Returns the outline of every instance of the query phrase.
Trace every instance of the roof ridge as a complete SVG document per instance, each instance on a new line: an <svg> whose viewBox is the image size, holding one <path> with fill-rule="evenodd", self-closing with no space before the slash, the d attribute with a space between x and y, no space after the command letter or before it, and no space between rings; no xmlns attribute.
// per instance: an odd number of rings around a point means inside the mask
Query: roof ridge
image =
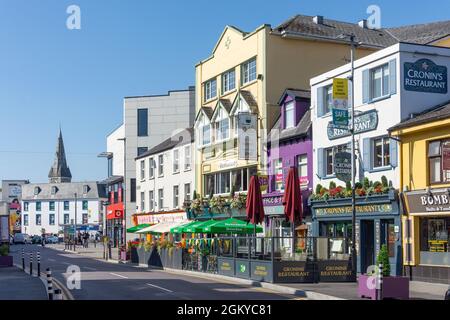
<svg viewBox="0 0 450 320"><path fill-rule="evenodd" d="M421 26L426 26L439 24L444 23L450 23L450 20L440 20L442 21L437 21L425 23L422 23L407 25L397 27L393 27L385 28L383 28L387 30L398 29L402 29Z"/></svg>

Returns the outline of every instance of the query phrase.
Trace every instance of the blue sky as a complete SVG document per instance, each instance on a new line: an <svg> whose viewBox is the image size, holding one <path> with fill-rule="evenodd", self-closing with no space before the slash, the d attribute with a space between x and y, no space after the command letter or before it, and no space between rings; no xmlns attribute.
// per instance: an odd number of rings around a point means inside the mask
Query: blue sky
<svg viewBox="0 0 450 320"><path fill-rule="evenodd" d="M106 161L96 156L106 149L106 135L122 122L122 97L136 95L160 94L172 89L182 89L194 84L194 64L209 55L224 27L228 24L249 31L265 23L275 26L295 14L320 15L333 19L355 22L367 17L366 9L371 3L381 6L382 27L388 27L450 19L450 1L427 0L425 8L423 2L402 1L320 0L309 1L279 0L275 1L237 0L219 1L215 0L167 1L139 0L0 0L0 138L0 179L29 179L33 182L47 181L47 174L53 160L58 130L61 123L70 167L74 180L100 180L106 176ZM67 7L73 3L81 7L81 30L66 29Z"/></svg>

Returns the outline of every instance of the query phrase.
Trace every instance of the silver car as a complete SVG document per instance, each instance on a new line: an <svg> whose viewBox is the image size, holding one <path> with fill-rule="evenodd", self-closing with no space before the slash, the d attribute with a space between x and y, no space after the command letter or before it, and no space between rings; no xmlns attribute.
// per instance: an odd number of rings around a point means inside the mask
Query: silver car
<svg viewBox="0 0 450 320"><path fill-rule="evenodd" d="M16 233L14 236L13 243L16 244L31 244L31 239L29 235L28 234L20 233Z"/></svg>

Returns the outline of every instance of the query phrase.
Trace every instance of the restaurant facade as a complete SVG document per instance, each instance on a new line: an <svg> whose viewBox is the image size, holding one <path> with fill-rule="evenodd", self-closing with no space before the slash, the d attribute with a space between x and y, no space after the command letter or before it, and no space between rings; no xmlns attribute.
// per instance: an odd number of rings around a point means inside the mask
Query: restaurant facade
<svg viewBox="0 0 450 320"><path fill-rule="evenodd" d="M403 255L405 272L412 280L450 284L450 160L450 101L433 107L418 115L397 125L392 129L391 134L401 139L401 166L402 170L401 181L403 188L404 209L403 214Z"/></svg>

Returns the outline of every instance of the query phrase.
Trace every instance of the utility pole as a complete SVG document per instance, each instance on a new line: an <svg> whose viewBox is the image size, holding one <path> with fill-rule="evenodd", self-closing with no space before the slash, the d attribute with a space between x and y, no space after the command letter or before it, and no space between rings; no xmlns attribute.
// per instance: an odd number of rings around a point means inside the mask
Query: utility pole
<svg viewBox="0 0 450 320"><path fill-rule="evenodd" d="M77 193L74 193L75 203L75 211L74 228L74 251L76 251L77 232Z"/></svg>
<svg viewBox="0 0 450 320"><path fill-rule="evenodd" d="M352 145L351 149L352 175L352 256L352 268L356 282L357 266L356 237L356 199L355 195L356 175L356 160L355 154L356 150L355 145L355 112L354 85L354 65L356 44L355 43L355 34L350 34L351 48L351 92L351 117L352 121L351 127Z"/></svg>
<svg viewBox="0 0 450 320"><path fill-rule="evenodd" d="M124 151L123 155L124 167L124 174L123 195L123 217L122 228L123 242L126 246L127 242L126 241L126 211L127 201L126 203L127 196L126 198L128 188L127 184L126 171L126 151L127 153L126 146L126 138L120 138L119 141L123 141L124 143ZM118 249L119 255L118 260L120 260L120 239L118 239ZM131 188L130 191L131 193Z"/></svg>

